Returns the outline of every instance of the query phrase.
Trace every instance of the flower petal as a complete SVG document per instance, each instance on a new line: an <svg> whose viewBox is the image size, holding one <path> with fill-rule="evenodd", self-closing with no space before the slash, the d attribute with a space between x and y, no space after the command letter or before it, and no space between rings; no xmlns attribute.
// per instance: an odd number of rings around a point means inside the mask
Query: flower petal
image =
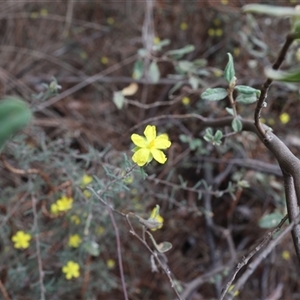
<svg viewBox="0 0 300 300"><path fill-rule="evenodd" d="M143 147L147 147L147 142L145 138L144 137L137 134L132 134L131 137L132 142L137 146L143 148Z"/></svg>
<svg viewBox="0 0 300 300"><path fill-rule="evenodd" d="M161 150L153 149L151 150L151 154L152 154L154 159L160 163L163 164L167 161L167 157L166 156Z"/></svg>
<svg viewBox="0 0 300 300"><path fill-rule="evenodd" d="M132 156L132 160L139 166L143 166L148 162L150 158L150 154L151 154L149 149L148 149L142 148L144 149L140 149Z"/></svg>
<svg viewBox="0 0 300 300"><path fill-rule="evenodd" d="M160 135L156 138L154 142L155 144L154 148L155 147L157 149L166 149L170 147L171 145L171 143L167 134L162 134Z"/></svg>
<svg viewBox="0 0 300 300"><path fill-rule="evenodd" d="M148 125L145 130L144 132L144 136L145 135L148 142L150 142L156 138L156 126L152 125Z"/></svg>

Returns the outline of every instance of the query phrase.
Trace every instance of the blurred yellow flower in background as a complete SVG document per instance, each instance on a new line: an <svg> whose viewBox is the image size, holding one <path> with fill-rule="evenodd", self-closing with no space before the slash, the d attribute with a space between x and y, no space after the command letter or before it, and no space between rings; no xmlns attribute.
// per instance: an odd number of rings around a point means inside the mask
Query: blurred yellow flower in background
<svg viewBox="0 0 300 300"><path fill-rule="evenodd" d="M73 261L68 261L68 262L64 267L63 265L62 272L66 274L65 275L66 279L70 280L70 279L79 277L80 275L80 268L79 264Z"/></svg>
<svg viewBox="0 0 300 300"><path fill-rule="evenodd" d="M27 249L29 246L31 238L31 235L22 231L17 231L17 233L16 234L12 236L12 240L14 243L14 248L19 249Z"/></svg>

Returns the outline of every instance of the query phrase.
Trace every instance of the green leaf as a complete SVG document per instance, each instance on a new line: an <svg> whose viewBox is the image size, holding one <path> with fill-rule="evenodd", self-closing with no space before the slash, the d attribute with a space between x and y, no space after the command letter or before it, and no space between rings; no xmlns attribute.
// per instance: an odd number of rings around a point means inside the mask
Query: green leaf
<svg viewBox="0 0 300 300"><path fill-rule="evenodd" d="M126 98L123 96L122 91L118 91L113 93L113 101L115 105L116 105L119 110L123 108Z"/></svg>
<svg viewBox="0 0 300 300"><path fill-rule="evenodd" d="M232 108L227 107L225 108L228 113L233 116L234 114L234 112Z"/></svg>
<svg viewBox="0 0 300 300"><path fill-rule="evenodd" d="M217 130L214 136L214 138L216 142L221 140L223 138L223 134L222 131L218 130Z"/></svg>
<svg viewBox="0 0 300 300"><path fill-rule="evenodd" d="M201 98L204 100L213 101L218 101L224 99L228 94L227 90L223 88L209 88L201 94Z"/></svg>
<svg viewBox="0 0 300 300"><path fill-rule="evenodd" d="M240 93L247 94L251 94L256 93L259 97L261 92L261 91L257 89L247 86L243 85L237 85L236 87L235 85L235 90Z"/></svg>
<svg viewBox="0 0 300 300"><path fill-rule="evenodd" d="M165 39L161 41L157 44L153 45L152 49L155 51L161 51L161 49L165 46L169 45L170 44L170 40L169 39Z"/></svg>
<svg viewBox="0 0 300 300"><path fill-rule="evenodd" d="M167 252L168 251L172 248L172 244L168 242L164 242L157 244L154 238L151 233L147 231L147 233L149 236L154 246L158 252L163 253Z"/></svg>
<svg viewBox="0 0 300 300"><path fill-rule="evenodd" d="M0 103L0 151L2 150L7 140L14 134L18 131L26 126L30 121L32 117L32 113L27 103L16 97L5 97Z"/></svg>
<svg viewBox="0 0 300 300"><path fill-rule="evenodd" d="M194 65L192 62L186 60L182 60L178 62L178 66L181 71L185 73L189 72L193 69Z"/></svg>
<svg viewBox="0 0 300 300"><path fill-rule="evenodd" d="M234 78L235 74L233 58L231 54L230 53L226 53L228 54L228 62L225 68L224 73L224 78L228 81L226 82L231 83Z"/></svg>
<svg viewBox="0 0 300 300"><path fill-rule="evenodd" d="M300 82L300 69L293 70L287 71L278 71L274 70L271 68L265 68L265 75L269 78L277 81L292 82Z"/></svg>
<svg viewBox="0 0 300 300"><path fill-rule="evenodd" d="M85 242L82 246L84 250L88 253L93 256L98 256L100 253L100 249L99 244L94 241L88 241L86 242Z"/></svg>
<svg viewBox="0 0 300 300"><path fill-rule="evenodd" d="M240 93L236 99L236 103L237 102L245 104L249 104L253 103L257 101L257 97L256 93L248 94L246 94Z"/></svg>
<svg viewBox="0 0 300 300"><path fill-rule="evenodd" d="M186 45L185 47L178 49L174 50L170 50L165 53L166 55L171 57L176 60L181 58L182 57L186 54L191 52L194 51L195 47L194 45Z"/></svg>
<svg viewBox="0 0 300 300"><path fill-rule="evenodd" d="M160 71L156 62L152 62L150 65L149 70L149 75L153 83L157 83L159 81L160 77Z"/></svg>
<svg viewBox="0 0 300 300"><path fill-rule="evenodd" d="M195 90L198 88L200 82L199 78L194 76L190 76L189 79L189 83L194 91Z"/></svg>
<svg viewBox="0 0 300 300"><path fill-rule="evenodd" d="M242 130L243 126L241 120L238 118L234 118L231 125L233 130L235 131L233 132L240 132Z"/></svg>
<svg viewBox="0 0 300 300"><path fill-rule="evenodd" d="M248 4L243 7L242 10L245 13L255 13L271 15L277 17L283 17L300 16L300 11L295 9L295 8L276 6L259 4Z"/></svg>
<svg viewBox="0 0 300 300"><path fill-rule="evenodd" d="M278 212L273 212L275 213L268 214L262 217L259 222L259 227L262 228L272 228L278 225L280 221L284 218L284 215L282 213Z"/></svg>
<svg viewBox="0 0 300 300"><path fill-rule="evenodd" d="M137 60L134 65L133 69L133 73L132 77L137 80L141 79L143 75L144 69L143 61L141 60Z"/></svg>

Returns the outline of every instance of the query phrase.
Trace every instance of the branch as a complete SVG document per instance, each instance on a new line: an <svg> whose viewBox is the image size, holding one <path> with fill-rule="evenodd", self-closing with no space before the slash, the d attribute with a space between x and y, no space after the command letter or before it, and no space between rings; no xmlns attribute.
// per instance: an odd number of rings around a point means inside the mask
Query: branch
<svg viewBox="0 0 300 300"><path fill-rule="evenodd" d="M269 78L267 78L265 82L261 88L261 94L258 101L256 106L254 115L255 125L257 127L259 134L260 138L266 138L266 133L263 126L260 122L259 120L261 115L261 111L264 106L265 101L267 97L267 94L271 84L272 84L273 80ZM287 35L285 43L282 48L275 62L272 67L272 69L277 70L278 70L284 60L288 50L292 43L295 39L296 38L295 34L292 33Z"/></svg>

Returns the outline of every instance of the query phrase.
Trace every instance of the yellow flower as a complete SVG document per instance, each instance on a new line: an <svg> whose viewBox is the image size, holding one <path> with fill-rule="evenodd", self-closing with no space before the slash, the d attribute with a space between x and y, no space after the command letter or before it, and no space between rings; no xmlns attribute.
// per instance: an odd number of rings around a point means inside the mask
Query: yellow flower
<svg viewBox="0 0 300 300"><path fill-rule="evenodd" d="M181 102L186 106L190 104L190 98L186 96L182 98Z"/></svg>
<svg viewBox="0 0 300 300"><path fill-rule="evenodd" d="M106 20L109 25L113 25L115 22L114 18L112 17L108 17Z"/></svg>
<svg viewBox="0 0 300 300"><path fill-rule="evenodd" d="M163 226L164 219L163 218L160 214L159 216L159 207L158 205L154 208L153 209L149 218L148 221L155 222L157 223L157 226L153 228L151 228L152 231L156 231L157 229L161 229Z"/></svg>
<svg viewBox="0 0 300 300"><path fill-rule="evenodd" d="M28 248L30 243L29 243L31 239L31 235L22 231L17 231L17 232L13 237L12 235L12 240L14 243L14 248L19 249L26 249Z"/></svg>
<svg viewBox="0 0 300 300"><path fill-rule="evenodd" d="M223 5L227 5L229 1L227 0L221 0L221 2Z"/></svg>
<svg viewBox="0 0 300 300"><path fill-rule="evenodd" d="M57 209L58 212L62 212L70 210L72 207L73 202L73 198L68 197L66 196L62 196L61 198L56 201Z"/></svg>
<svg viewBox="0 0 300 300"><path fill-rule="evenodd" d="M64 267L63 265L62 272L65 273L66 280L67 279L69 280L73 278L72 277L76 278L80 276L80 268L79 264L73 261L68 261L68 262Z"/></svg>
<svg viewBox="0 0 300 300"><path fill-rule="evenodd" d="M153 42L155 46L156 45L159 44L161 40L160 39L158 36L156 36L153 38Z"/></svg>
<svg viewBox="0 0 300 300"><path fill-rule="evenodd" d="M75 215L72 215L70 219L71 221L72 222L77 225L80 224L81 221L80 220L79 216Z"/></svg>
<svg viewBox="0 0 300 300"><path fill-rule="evenodd" d="M285 260L290 260L290 252L286 250L282 252L282 258Z"/></svg>
<svg viewBox="0 0 300 300"><path fill-rule="evenodd" d="M215 35L219 37L223 35L223 30L219 28L215 30Z"/></svg>
<svg viewBox="0 0 300 300"><path fill-rule="evenodd" d="M279 117L282 124L287 124L290 120L290 115L287 113L282 113Z"/></svg>
<svg viewBox="0 0 300 300"><path fill-rule="evenodd" d="M90 198L92 194L89 190L85 190L84 189L83 194L86 198Z"/></svg>
<svg viewBox="0 0 300 300"><path fill-rule="evenodd" d="M58 208L57 203L53 203L52 205L51 203L51 209L50 207L51 213L55 215L59 213L59 212Z"/></svg>
<svg viewBox="0 0 300 300"><path fill-rule="evenodd" d="M83 187L87 186L89 184L93 181L93 177L89 175L85 174L84 175L81 180L80 186Z"/></svg>
<svg viewBox="0 0 300 300"><path fill-rule="evenodd" d="M137 134L132 134L131 137L132 142L137 146L133 151L136 153L132 156L132 160L139 166L143 166L153 160L153 158L160 163L163 164L167 161L167 157L165 155L160 149L166 149L171 146L171 142L170 142L167 134L162 134L158 136L156 134L156 126L148 125L144 132L145 137L141 136Z"/></svg>
<svg viewBox="0 0 300 300"><path fill-rule="evenodd" d="M108 57L104 56L102 56L100 60L100 61L103 65L107 65L109 62L109 61Z"/></svg>
<svg viewBox="0 0 300 300"><path fill-rule="evenodd" d="M100 236L101 235L105 232L105 228L102 226L98 226L95 231L96 234Z"/></svg>
<svg viewBox="0 0 300 300"><path fill-rule="evenodd" d="M235 291L233 296L235 297L239 295L239 291L237 291L239 290ZM231 285L228 290L230 292L234 289L234 285Z"/></svg>
<svg viewBox="0 0 300 300"><path fill-rule="evenodd" d="M106 264L109 269L113 269L115 266L116 262L112 259L108 259L106 263Z"/></svg>
<svg viewBox="0 0 300 300"><path fill-rule="evenodd" d="M211 36L215 36L215 29L211 28L209 28L208 31L208 35Z"/></svg>
<svg viewBox="0 0 300 300"><path fill-rule="evenodd" d="M68 245L69 247L78 248L82 241L81 237L77 234L73 234L75 235L71 235L69 238Z"/></svg>
<svg viewBox="0 0 300 300"><path fill-rule="evenodd" d="M48 10L46 9L41 9L40 11L40 15L43 16L47 16L48 14Z"/></svg>
<svg viewBox="0 0 300 300"><path fill-rule="evenodd" d="M183 31L187 30L188 28L188 24L186 22L182 22L180 25L180 29Z"/></svg>

